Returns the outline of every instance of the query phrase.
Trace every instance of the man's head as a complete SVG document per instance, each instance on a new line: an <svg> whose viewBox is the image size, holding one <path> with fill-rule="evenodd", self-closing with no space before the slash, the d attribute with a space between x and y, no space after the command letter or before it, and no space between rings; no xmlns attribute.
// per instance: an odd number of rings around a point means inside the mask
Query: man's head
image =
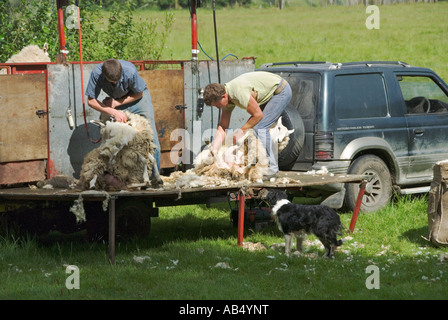
<svg viewBox="0 0 448 320"><path fill-rule="evenodd" d="M119 61L115 59L109 59L105 61L104 62L102 66L102 72L108 82L115 83L119 81L121 77L122 73L122 67Z"/></svg>
<svg viewBox="0 0 448 320"><path fill-rule="evenodd" d="M221 84L217 83L212 83L208 85L207 85L204 90L204 101L206 105L219 107L223 107L227 105L228 103L228 96L225 89L225 86Z"/></svg>

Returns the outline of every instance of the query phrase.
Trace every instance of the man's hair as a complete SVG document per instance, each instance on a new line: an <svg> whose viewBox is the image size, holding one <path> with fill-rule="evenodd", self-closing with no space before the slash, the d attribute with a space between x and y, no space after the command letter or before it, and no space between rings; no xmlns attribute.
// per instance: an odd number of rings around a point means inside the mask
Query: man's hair
<svg viewBox="0 0 448 320"><path fill-rule="evenodd" d="M204 95L204 100L205 104L210 106L212 102L216 101L221 100L222 96L222 95L226 93L224 85L217 83L211 83L205 87L203 97Z"/></svg>
<svg viewBox="0 0 448 320"><path fill-rule="evenodd" d="M119 61L115 59L109 59L105 61L104 62L102 66L102 72L106 79L112 81L116 81L120 80L122 73L122 67Z"/></svg>

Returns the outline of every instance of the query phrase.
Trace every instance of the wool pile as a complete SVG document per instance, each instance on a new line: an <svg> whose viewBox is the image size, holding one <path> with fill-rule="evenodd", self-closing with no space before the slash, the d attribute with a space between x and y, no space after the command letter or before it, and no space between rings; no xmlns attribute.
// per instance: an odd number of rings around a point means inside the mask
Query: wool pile
<svg viewBox="0 0 448 320"><path fill-rule="evenodd" d="M107 121L101 128L102 141L100 146L88 153L84 159L78 184L81 189L86 190L92 189L99 190L121 190L131 188L142 187L152 185L160 185L162 181L158 172L154 152L155 145L152 140L153 134L152 128L147 119L139 115L124 111L128 118L126 123ZM153 173L152 181L149 180Z"/></svg>
<svg viewBox="0 0 448 320"><path fill-rule="evenodd" d="M174 172L168 177L163 177L164 185L164 189L194 188L197 187L222 187L238 185L244 185L250 183L262 183L263 176L266 174L269 163L265 149L253 130L247 130L244 136L233 145L233 136L229 136L217 152L213 153L210 148L207 148L197 155L193 162L194 167L184 172Z"/></svg>

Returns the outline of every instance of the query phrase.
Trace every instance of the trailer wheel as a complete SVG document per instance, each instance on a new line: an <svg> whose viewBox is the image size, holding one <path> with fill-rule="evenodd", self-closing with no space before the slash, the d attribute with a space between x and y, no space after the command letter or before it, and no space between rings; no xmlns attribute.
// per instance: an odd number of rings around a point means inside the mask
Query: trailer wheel
<svg viewBox="0 0 448 320"><path fill-rule="evenodd" d="M140 238L149 237L151 225L150 212L150 208L143 200L127 199L123 200L119 199L116 201L115 216L115 222L116 238L127 239L135 236ZM85 208L86 212L86 227L87 235L90 241L108 240L108 234L109 218L108 211L102 211L102 202L89 202Z"/></svg>
<svg viewBox="0 0 448 320"><path fill-rule="evenodd" d="M86 223L85 223L87 235L89 241L99 241L103 240L107 241L108 237L108 211L103 211L102 206L102 202L94 201L85 202L84 203L84 208L86 215Z"/></svg>
<svg viewBox="0 0 448 320"><path fill-rule="evenodd" d="M29 235L34 236L43 236L49 233L51 228L51 224L44 218L43 213L41 208L37 207L32 209L30 208L22 207L15 211L10 213L9 222L9 227L17 233L16 235L21 236Z"/></svg>
<svg viewBox="0 0 448 320"><path fill-rule="evenodd" d="M144 237L149 237L151 225L150 208L143 200L126 199L117 201L116 206L116 236L124 238L129 238L135 236L143 238Z"/></svg>

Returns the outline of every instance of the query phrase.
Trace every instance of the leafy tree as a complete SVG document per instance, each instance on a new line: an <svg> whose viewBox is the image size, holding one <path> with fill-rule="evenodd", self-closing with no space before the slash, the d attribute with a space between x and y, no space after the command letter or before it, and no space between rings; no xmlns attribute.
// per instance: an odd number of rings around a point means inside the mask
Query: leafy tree
<svg viewBox="0 0 448 320"><path fill-rule="evenodd" d="M134 1L126 0L109 2L108 11L101 7L102 1L86 0L80 3L81 28L83 57L84 61L101 61L112 57L127 60L154 60L159 59L165 47L165 40L171 31L171 27L174 20L174 14L168 12L165 16L165 21L160 22L155 20L141 21L134 22L133 12L136 6ZM0 57L0 61L4 61L27 45L35 44L41 47L48 42L50 58L54 61L59 51L59 44L56 1L49 1L29 0L24 5L22 0L0 0ZM69 20L75 24L65 25L66 48L69 52L66 57L70 61L79 61L79 41L77 25L77 13L70 12L66 6L64 21ZM101 28L104 24L104 17L107 18L105 27ZM75 15L76 21L72 21Z"/></svg>

